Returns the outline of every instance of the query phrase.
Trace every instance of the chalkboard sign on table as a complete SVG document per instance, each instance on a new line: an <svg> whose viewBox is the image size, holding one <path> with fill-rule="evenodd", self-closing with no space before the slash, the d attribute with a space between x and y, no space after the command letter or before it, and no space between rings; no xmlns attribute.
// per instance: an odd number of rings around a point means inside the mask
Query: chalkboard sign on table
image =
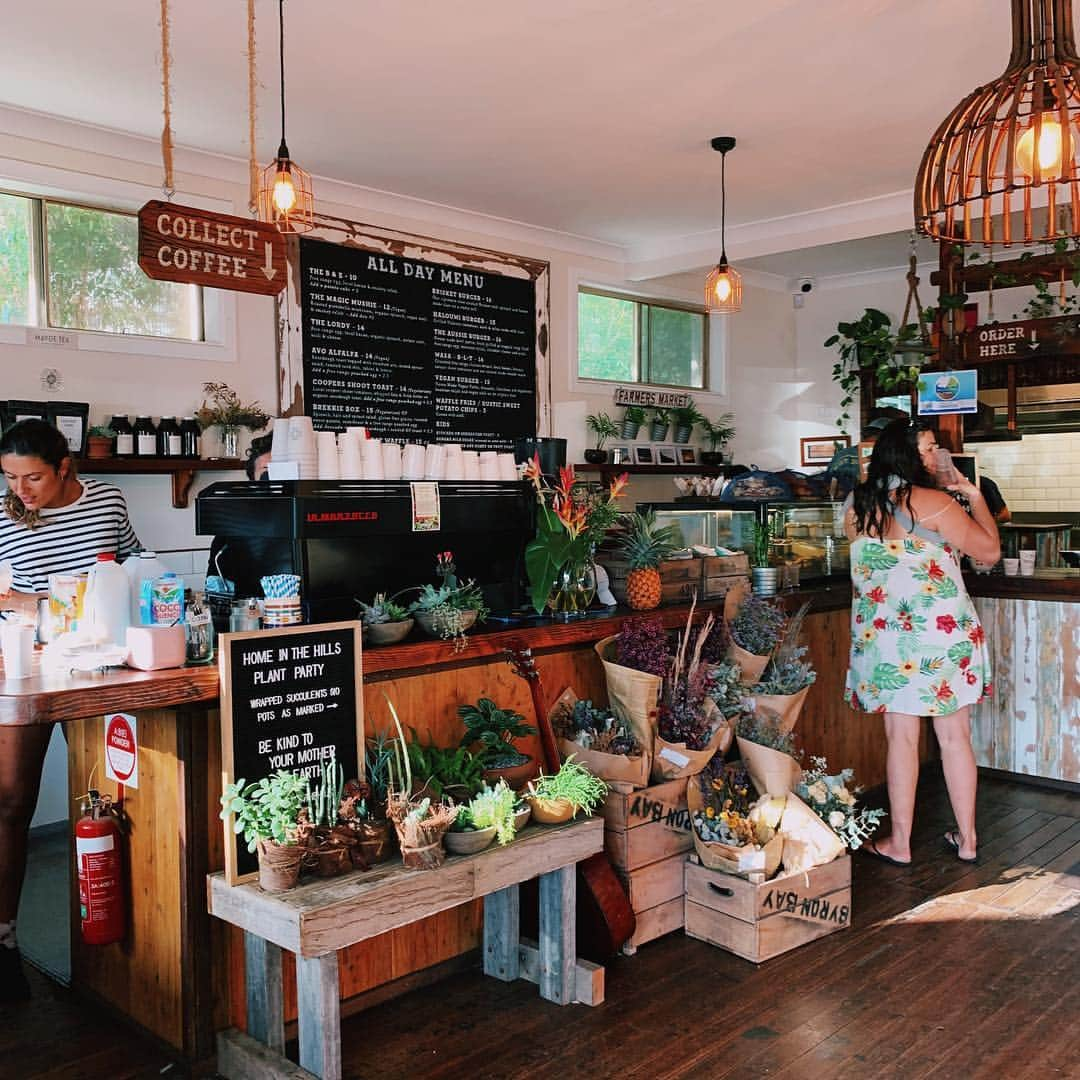
<svg viewBox="0 0 1080 1080"><path fill-rule="evenodd" d="M420 442L458 443L469 449L511 449L516 438L536 431L535 283L530 279L427 261L305 238L300 241L300 288L302 311L305 410L319 430L340 430L349 425L366 426L379 438Z"/></svg>
<svg viewBox="0 0 1080 1080"><path fill-rule="evenodd" d="M362 708L361 623L349 621L224 635L220 639L222 765L225 785L240 777L251 783L282 768L317 777L321 760L329 760L331 752L344 769L345 779L362 776L363 721ZM234 835L231 818L225 822L226 879L231 885L250 879L257 870L257 857L248 851L242 836Z"/></svg>

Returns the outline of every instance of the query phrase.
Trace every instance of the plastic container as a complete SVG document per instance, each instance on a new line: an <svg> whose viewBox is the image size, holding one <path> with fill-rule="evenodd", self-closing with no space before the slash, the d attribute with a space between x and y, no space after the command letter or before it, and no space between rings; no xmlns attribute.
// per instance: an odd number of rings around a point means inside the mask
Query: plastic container
<svg viewBox="0 0 1080 1080"><path fill-rule="evenodd" d="M164 575L168 571L153 551L142 551L136 556L131 557L123 564L129 583L130 607L130 625L151 625L151 587L154 580Z"/></svg>
<svg viewBox="0 0 1080 1080"><path fill-rule="evenodd" d="M168 626L184 622L184 587L182 579L174 572L169 571L152 581L150 605L151 625L160 626Z"/></svg>
<svg viewBox="0 0 1080 1080"><path fill-rule="evenodd" d="M136 457L155 457L157 453L157 429L149 416L137 416L133 430L134 434L134 449Z"/></svg>
<svg viewBox="0 0 1080 1080"><path fill-rule="evenodd" d="M129 582L126 574L111 552L97 555L97 561L89 573L85 600L87 623L91 637L95 640L121 645L125 644L127 628L130 624Z"/></svg>

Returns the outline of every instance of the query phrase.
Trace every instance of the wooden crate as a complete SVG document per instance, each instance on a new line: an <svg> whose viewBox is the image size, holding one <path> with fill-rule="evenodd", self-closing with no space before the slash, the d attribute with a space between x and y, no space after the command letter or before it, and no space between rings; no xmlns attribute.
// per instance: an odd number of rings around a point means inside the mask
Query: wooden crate
<svg viewBox="0 0 1080 1080"><path fill-rule="evenodd" d="M741 589L748 594L750 590L750 576L745 574L736 574L716 577L704 578L702 584L702 599L711 600L722 599L735 589Z"/></svg>
<svg viewBox="0 0 1080 1080"><path fill-rule="evenodd" d="M740 877L706 869L692 860L685 865L685 932L690 936L718 946L757 964L851 924L851 856L845 856L809 871L755 883Z"/></svg>
<svg viewBox="0 0 1080 1080"><path fill-rule="evenodd" d="M689 600L695 592L701 592L701 558L662 561L658 567L661 580L661 603L681 603ZM602 556L598 559L608 572L612 592L620 603L626 603L626 584L629 571L628 563L619 558L606 558Z"/></svg>

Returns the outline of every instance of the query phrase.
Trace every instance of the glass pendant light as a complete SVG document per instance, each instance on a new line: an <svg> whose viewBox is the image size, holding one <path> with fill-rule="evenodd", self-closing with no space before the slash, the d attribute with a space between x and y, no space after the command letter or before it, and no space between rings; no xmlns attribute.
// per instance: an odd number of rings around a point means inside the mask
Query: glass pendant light
<svg viewBox="0 0 1080 1080"><path fill-rule="evenodd" d="M726 193L725 174L726 154L735 148L736 142L734 137L722 136L711 139L711 148L721 153L721 258L705 281L705 304L707 313L723 314L736 312L741 309L742 295L742 277L727 262L725 239L726 219Z"/></svg>
<svg viewBox="0 0 1080 1080"><path fill-rule="evenodd" d="M281 140L275 159L263 169L259 192L259 220L275 225L281 233L301 233L309 231L314 227L313 213L314 207L310 174L291 159L285 136L284 10L284 0L279 0L280 101L281 105Z"/></svg>

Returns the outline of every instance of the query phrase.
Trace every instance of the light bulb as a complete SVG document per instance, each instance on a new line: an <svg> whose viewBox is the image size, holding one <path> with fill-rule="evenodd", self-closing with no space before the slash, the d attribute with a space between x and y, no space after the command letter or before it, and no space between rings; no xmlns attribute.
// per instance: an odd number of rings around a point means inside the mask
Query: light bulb
<svg viewBox="0 0 1080 1080"><path fill-rule="evenodd" d="M722 303L727 301L731 297L732 289L731 279L727 273L721 273L717 279L714 288L714 293L718 302Z"/></svg>
<svg viewBox="0 0 1080 1080"><path fill-rule="evenodd" d="M1048 179L1056 178L1060 170L1062 155L1062 130L1055 112L1043 112L1037 150L1039 171L1042 177ZM1027 176L1033 176L1035 171L1035 128L1034 123L1026 129L1017 142L1014 157L1016 167Z"/></svg>
<svg viewBox="0 0 1080 1080"><path fill-rule="evenodd" d="M274 205L280 213L287 214L294 206L296 202L296 192L290 172L286 168L278 172L274 184L272 197Z"/></svg>

